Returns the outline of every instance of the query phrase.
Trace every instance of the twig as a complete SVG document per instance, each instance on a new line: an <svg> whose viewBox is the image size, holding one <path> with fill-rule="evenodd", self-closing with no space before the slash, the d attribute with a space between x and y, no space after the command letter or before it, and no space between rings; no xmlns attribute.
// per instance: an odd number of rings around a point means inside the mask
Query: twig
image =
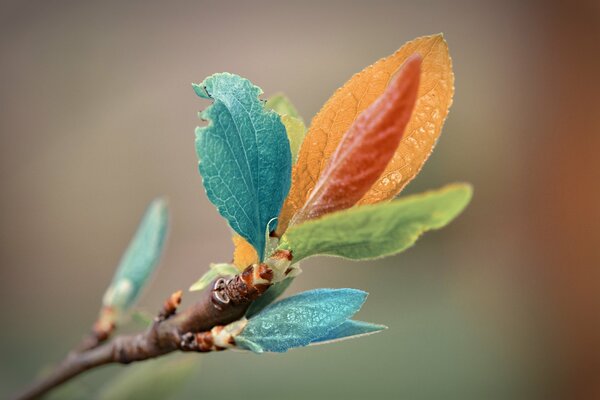
<svg viewBox="0 0 600 400"><path fill-rule="evenodd" d="M111 363L125 364L157 357L177 350L186 351L203 351L220 350L223 346L217 346L212 335L220 332L222 326L241 319L252 302L268 289L273 280L273 271L265 264L257 264L248 267L240 274L228 280L218 279L213 282L210 290L206 290L199 301L178 314L176 309L181 299L181 293L177 292L170 296L152 325L146 332L135 335L124 335L115 337L112 341L87 348L79 347L68 355L64 361L56 367L53 373L39 380L14 399L20 400L37 399L52 389L74 377L90 369ZM216 341L224 346L226 341Z"/></svg>
<svg viewBox="0 0 600 400"><path fill-rule="evenodd" d="M80 343L74 350L78 352L82 352L93 349L108 340L116 328L115 319L115 313L112 307L103 306L97 319L88 335L84 337Z"/></svg>

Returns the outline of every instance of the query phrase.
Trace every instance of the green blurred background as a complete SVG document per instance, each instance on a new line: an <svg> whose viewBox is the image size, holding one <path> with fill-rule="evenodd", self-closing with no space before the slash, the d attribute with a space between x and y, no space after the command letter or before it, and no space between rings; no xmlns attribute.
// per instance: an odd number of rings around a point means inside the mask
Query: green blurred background
<svg viewBox="0 0 600 400"><path fill-rule="evenodd" d="M193 143L198 111L208 104L195 96L190 85L215 72L230 71L251 79L269 95L281 90L288 94L308 122L326 99L355 72L398 49L404 42L421 35L444 32L454 63L457 93L440 142L420 175L405 191L412 193L460 180L474 183L475 197L467 211L446 229L425 235L409 252L367 264L324 258L307 260L292 292L317 287L356 287L372 293L358 318L390 326L384 333L352 341L292 351L282 355L255 355L236 352L194 355L201 364L175 398L316 399L466 399L599 398L600 354L600 138L600 6L598 2L467 1L255 2L3 1L0 7L0 304L0 399L31 381L45 367L59 360L88 330L117 263L150 199L160 194L169 196L173 225L160 270L142 298L139 307L155 312L169 292L187 287L205 271L210 262L230 260L232 249L227 226L203 194ZM76 398L90 398L125 368L113 365L87 374L74 383ZM193 301L196 294L186 294L184 304Z"/></svg>

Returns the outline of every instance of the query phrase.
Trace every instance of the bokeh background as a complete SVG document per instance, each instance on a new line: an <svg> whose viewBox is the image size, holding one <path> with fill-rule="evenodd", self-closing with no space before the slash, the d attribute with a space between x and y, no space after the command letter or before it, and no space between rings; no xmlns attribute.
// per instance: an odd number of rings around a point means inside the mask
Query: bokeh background
<svg viewBox="0 0 600 400"><path fill-rule="evenodd" d="M475 198L465 214L444 230L427 234L409 252L365 264L329 258L310 259L291 291L320 287L357 287L372 293L359 318L389 325L389 331L362 339L292 351L283 355L254 355L232 352L196 356L200 366L174 398L319 399L600 399L600 119L600 5L596 0L563 2L501 1L305 1L301 2L153 1L3 1L0 9L0 397L4 399L66 353L89 328L96 315L103 291L148 202L157 195L169 196L173 224L161 268L140 302L140 308L155 311L170 292L187 287L214 261L229 261L232 249L227 226L203 194L193 143L198 111L208 105L196 97L189 85L215 72L230 71L249 78L269 94L284 90L308 122L328 97L354 73L419 35L443 32L449 44L456 75L456 97L439 144L420 175L405 191L412 193L460 180L475 186ZM91 398L125 368L113 366L89 373L74 382L79 398ZM195 294L187 294L183 303L192 302Z"/></svg>

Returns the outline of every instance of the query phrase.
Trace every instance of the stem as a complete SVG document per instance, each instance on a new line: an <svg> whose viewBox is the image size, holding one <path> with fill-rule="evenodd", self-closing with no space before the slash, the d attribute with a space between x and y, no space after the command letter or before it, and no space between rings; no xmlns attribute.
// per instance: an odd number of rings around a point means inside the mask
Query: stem
<svg viewBox="0 0 600 400"><path fill-rule="evenodd" d="M212 283L212 289L204 291L200 300L176 315L176 308L173 304L173 298L180 297L180 293L173 294L165 304L155 321L147 331L136 335L123 335L115 337L112 341L90 348L85 348L73 351L55 369L52 374L40 379L15 398L15 400L26 400L39 398L57 386L90 369L111 363L127 364L160 356L177 350L190 351L189 342L190 334L204 333L208 335L213 327L231 323L243 317L250 304L270 287L273 277L273 272L265 263L248 267L240 274L229 280L218 279Z"/></svg>
<svg viewBox="0 0 600 400"><path fill-rule="evenodd" d="M29 399L35 399L45 394L52 389L80 374L90 369L113 362L112 361L112 355L111 346L104 345L82 353L72 353L60 364L54 370L51 374L36 382L15 398L24 400Z"/></svg>

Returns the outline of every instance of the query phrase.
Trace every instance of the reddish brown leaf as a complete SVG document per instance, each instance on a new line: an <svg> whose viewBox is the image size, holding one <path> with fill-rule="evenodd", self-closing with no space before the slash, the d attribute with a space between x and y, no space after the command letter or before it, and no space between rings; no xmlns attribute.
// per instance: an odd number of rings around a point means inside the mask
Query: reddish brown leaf
<svg viewBox="0 0 600 400"><path fill-rule="evenodd" d="M409 121L416 102L419 86L422 57L418 54L413 54L403 65L393 81L376 101L358 116L341 141L301 210L293 218L292 223L298 223L304 220L316 218L324 214L352 207L362 198L381 175L394 155Z"/></svg>

